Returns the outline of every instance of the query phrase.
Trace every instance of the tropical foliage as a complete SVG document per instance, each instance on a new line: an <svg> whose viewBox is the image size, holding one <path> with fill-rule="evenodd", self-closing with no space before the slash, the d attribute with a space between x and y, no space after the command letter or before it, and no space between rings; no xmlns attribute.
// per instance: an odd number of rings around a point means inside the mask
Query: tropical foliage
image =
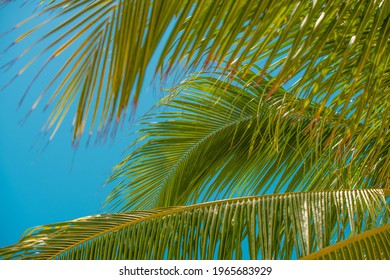
<svg viewBox="0 0 390 280"><path fill-rule="evenodd" d="M27 89L26 95L49 62L73 47L68 59L31 107L36 108L46 92L53 92L47 103L56 102L47 126L55 134L70 108L76 106L73 142L78 143L88 124L90 136L99 120L97 138L106 137L110 130L114 132L127 111L135 109L145 81L147 67L153 67L157 77L164 79L176 71L181 74L182 81L169 89L168 93L154 109L141 120L138 139L131 145L128 156L115 167L109 182L116 185L106 201L107 209L113 213L87 217L67 222L30 229L22 237L19 243L0 250L2 258L75 259L183 259L242 258L289 259L295 257L323 259L390 259L389 217L390 155L390 114L389 73L390 1L235 1L231 0L209 1L111 0L81 1L47 1L42 13L55 12L53 19L63 20L39 41L50 40L46 48L14 77L13 81L33 63L39 63L41 54L50 54ZM12 46L51 22L51 19L16 39ZM150 62L156 55L159 60L156 66ZM10 61L10 66L26 53Z"/></svg>
<svg viewBox="0 0 390 280"><path fill-rule="evenodd" d="M382 190L365 190L363 191L341 191L311 192L240 198L187 206L180 206L143 211L99 215L81 218L73 221L35 228L25 233L19 243L1 251L2 256L25 259L206 259L261 258L270 259L290 259L295 255L304 256L323 248L344 238L348 229L358 239L358 234L376 226L378 222L389 221L389 213ZM359 250L361 255L351 254L346 256L364 258L366 254L372 253L374 257L380 258L389 257L388 239L389 231L387 225L387 232L380 228L373 230L373 242ZM338 258L343 253L332 253Z"/></svg>

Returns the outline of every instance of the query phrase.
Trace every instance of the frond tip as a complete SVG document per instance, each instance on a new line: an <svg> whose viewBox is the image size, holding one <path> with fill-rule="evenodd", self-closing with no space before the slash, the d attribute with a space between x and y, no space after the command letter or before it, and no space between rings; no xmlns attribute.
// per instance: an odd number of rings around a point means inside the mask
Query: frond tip
<svg viewBox="0 0 390 280"><path fill-rule="evenodd" d="M91 216L67 222L34 228L27 232L18 244L0 249L0 258L7 259L246 259L290 259L294 256L301 257L310 254L346 238L377 227L389 221L389 211L383 191L378 189L366 190L314 192L283 194L224 200L189 206L172 207L153 210Z"/></svg>

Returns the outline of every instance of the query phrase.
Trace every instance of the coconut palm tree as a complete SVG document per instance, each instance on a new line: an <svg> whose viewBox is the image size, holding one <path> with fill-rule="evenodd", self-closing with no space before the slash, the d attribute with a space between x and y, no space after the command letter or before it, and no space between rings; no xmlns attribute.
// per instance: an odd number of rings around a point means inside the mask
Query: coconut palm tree
<svg viewBox="0 0 390 280"><path fill-rule="evenodd" d="M116 185L106 200L107 214L90 216L71 221L33 228L25 232L19 243L0 249L1 258L42 259L221 259L289 259L295 257L313 259L390 259L389 188L390 184L389 125L390 120L389 69L390 1L205 1L128 1L124 0L72 1L48 1L41 13L54 12L53 20L59 17L64 20L41 39L52 39L43 53L51 53L27 89L26 94L48 64L71 46L75 46L67 61L32 106L32 111L47 92L53 92L48 103L57 100L46 129L56 131L74 102L77 107L74 124L73 142L77 144L88 125L90 136L98 120L97 137L104 137L117 126L128 110L135 110L148 67L154 67L157 76L165 79L177 71L182 74L181 82L170 88L167 95L141 120L138 139L132 143L129 153L116 167L108 181ZM16 39L15 43L28 37L34 29ZM157 65L150 63L155 56L159 59Z"/></svg>

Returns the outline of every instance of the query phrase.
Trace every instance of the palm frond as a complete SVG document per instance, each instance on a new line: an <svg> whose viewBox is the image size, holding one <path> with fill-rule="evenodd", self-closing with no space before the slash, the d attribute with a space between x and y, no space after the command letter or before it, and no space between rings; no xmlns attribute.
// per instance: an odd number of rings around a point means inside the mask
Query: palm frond
<svg viewBox="0 0 390 280"><path fill-rule="evenodd" d="M188 206L165 208L154 210L91 216L67 222L38 227L29 230L16 245L0 249L0 257L6 259L214 259L240 259L244 258L259 259L290 259L294 256L302 257L346 238L377 227L389 221L389 210L383 189L357 190L296 193L232 199ZM250 254L245 256L245 250Z"/></svg>
<svg viewBox="0 0 390 280"><path fill-rule="evenodd" d="M371 259L380 260L390 260L390 224L388 224L377 228L354 236L318 251L303 258L308 260L312 259L321 260L325 259L340 260L373 260Z"/></svg>
<svg viewBox="0 0 390 280"><path fill-rule="evenodd" d="M367 131L362 124L355 131L354 135L350 135L353 122L346 116L340 124L338 114L325 107L324 114L316 118L317 110L322 104L310 103L303 115L300 110L305 101L280 88L267 100L266 96L273 85L272 79L256 83L256 71L245 74L245 79L238 73L233 80L219 72L216 77L209 73L202 73L181 83L162 103L163 109L146 116L141 123L140 136L132 145L130 153L115 169L110 181L118 183L107 198L106 203L110 209L124 211L176 205L192 204L203 201L263 194L270 192L288 192L308 190L319 190L386 187L386 175L390 173L389 157L389 134L377 127L387 120L377 119L378 125Z"/></svg>
<svg viewBox="0 0 390 280"><path fill-rule="evenodd" d="M128 109L130 103L136 104L145 80L146 69L154 54L159 59L154 72L162 71L164 76L179 66L185 65L184 72L199 68L223 67L225 72L233 75L240 70L246 73L254 66L261 66L263 70L256 74L259 82L269 73L275 78L275 82L267 94L267 99L283 85L296 95L307 100L300 109L303 113L311 102L320 104L316 111L315 118L322 116L326 106L340 112L339 122L352 113L355 123L363 123L365 127L372 127L371 117L379 118L388 115L389 61L390 7L389 0L379 1L297 1L284 0L278 1L248 1L225 0L214 1L182 0L164 1L160 0L140 1L110 0L88 1L61 0L48 2L44 13L57 12L56 16L65 19L41 39L56 38L41 53L51 52L50 58L43 64L43 68L56 57L72 46L76 49L42 94L51 89L54 81L61 80L51 97L49 103L54 99L58 100L47 125L55 133L72 104L77 103L73 141L79 138L88 124L91 134L100 112L99 135L106 135L109 128L116 125ZM52 22L50 19L16 39L14 44ZM160 41L165 33L168 38L165 42ZM15 78L27 69L32 60ZM357 127L351 127L352 135ZM32 108L41 100L41 95ZM91 113L92 120L86 121Z"/></svg>
<svg viewBox="0 0 390 280"><path fill-rule="evenodd" d="M73 141L78 141L86 126L90 126L89 135L99 120L98 132L101 137L107 134L110 128L117 126L120 118L126 113L128 107L137 104L147 67L166 29L182 5L183 1L127 1L121 0L75 1L64 0L45 2L45 8L37 15L55 13L53 17L17 38L12 44L13 45L55 22L61 21L18 57L9 63L12 64L34 48L41 41L49 42L46 47L25 66L12 80L16 79L34 63L41 60L41 56L49 54L49 58L44 63L27 88L21 103L46 66L63 53L68 53L68 59L62 66L34 103L30 111L34 110L47 92L52 92L46 107L56 99L55 106L45 127L47 131L52 130L52 138L74 102L77 108L73 123L74 127ZM19 25L25 24L28 20Z"/></svg>

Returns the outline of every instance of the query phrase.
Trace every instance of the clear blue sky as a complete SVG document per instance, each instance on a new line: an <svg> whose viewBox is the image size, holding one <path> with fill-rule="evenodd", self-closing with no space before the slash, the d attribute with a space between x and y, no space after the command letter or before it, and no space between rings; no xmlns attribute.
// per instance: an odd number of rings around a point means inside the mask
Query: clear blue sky
<svg viewBox="0 0 390 280"><path fill-rule="evenodd" d="M0 211L1 215L0 232L0 247L16 243L23 231L30 227L73 219L101 212L101 204L108 193L110 188L101 189L103 184L110 174L111 168L120 161L126 148L131 141L128 134L136 129L134 122L128 122L124 129L118 133L114 141L108 144L95 146L91 145L87 148L81 144L76 151L71 144L71 121L65 121L51 143L45 150L41 152L47 141L49 136L40 136L39 132L51 110L43 112L44 102L38 107L23 126L19 123L25 116L40 92L50 80L50 75L41 77L22 105L18 110L18 104L29 82L39 68L33 65L30 69L17 79L4 90L0 92ZM12 3L0 9L0 35L4 32L31 15L39 1L32 1L21 7L22 1L14 1L19 4ZM38 46L28 56L6 71L0 70L0 87L7 83L29 60L42 49ZM153 86L148 83L143 91L148 91L140 101L135 120L149 109L159 99L153 92ZM0 65L3 65L15 57L38 38L33 36L11 48L0 56ZM36 21L0 37L0 51L4 50L16 37L32 27ZM61 63L61 59L50 66L47 73L55 71Z"/></svg>

